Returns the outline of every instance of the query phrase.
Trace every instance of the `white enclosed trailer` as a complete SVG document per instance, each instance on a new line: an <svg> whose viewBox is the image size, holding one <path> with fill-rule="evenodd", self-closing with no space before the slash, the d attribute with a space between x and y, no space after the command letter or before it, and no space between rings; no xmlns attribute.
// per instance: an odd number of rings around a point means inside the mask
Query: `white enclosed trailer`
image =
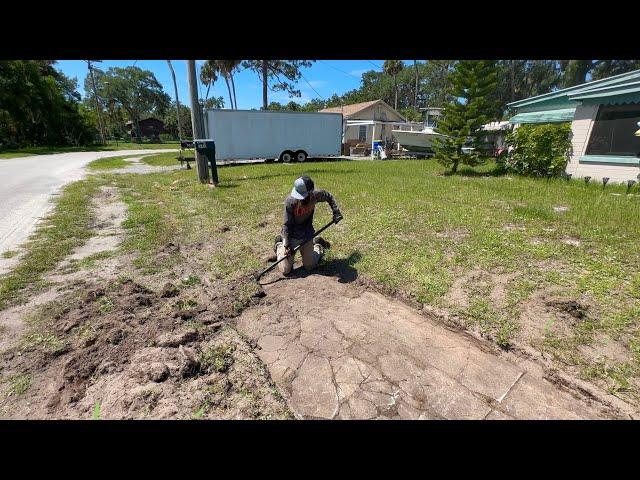
<svg viewBox="0 0 640 480"><path fill-rule="evenodd" d="M338 113L331 113L247 110L207 109L205 115L205 127L206 137L215 140L216 160L260 159L278 159L285 162L296 161L304 161L308 157L322 158L341 155L342 133L342 115Z"/></svg>

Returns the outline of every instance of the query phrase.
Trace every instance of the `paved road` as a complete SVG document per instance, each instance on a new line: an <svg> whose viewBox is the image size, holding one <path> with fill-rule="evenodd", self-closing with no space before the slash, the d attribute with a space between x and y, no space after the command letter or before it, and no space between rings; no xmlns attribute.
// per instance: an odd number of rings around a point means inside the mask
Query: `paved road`
<svg viewBox="0 0 640 480"><path fill-rule="evenodd" d="M90 162L99 158L138 154L149 154L172 151L172 149L147 150L128 150L108 152L80 152L33 156L10 159L0 159L0 255L6 251L14 249L24 242L32 232L36 224L52 207L50 200L52 195L60 190L65 184L82 178L85 174L85 166ZM4 260L0 258L0 273L2 273Z"/></svg>

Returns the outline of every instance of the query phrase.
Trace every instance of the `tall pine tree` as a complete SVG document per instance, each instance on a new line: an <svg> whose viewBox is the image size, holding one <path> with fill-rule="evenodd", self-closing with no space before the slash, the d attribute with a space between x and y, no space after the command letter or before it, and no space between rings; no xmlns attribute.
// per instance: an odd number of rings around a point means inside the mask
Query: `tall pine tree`
<svg viewBox="0 0 640 480"><path fill-rule="evenodd" d="M455 69L450 78L451 86L448 92L454 99L444 107L442 117L438 124L438 132L448 136L434 142L435 158L443 165L451 169L451 173L455 173L460 163L473 166L480 162L480 157L476 152L470 153L464 153L462 149L470 138L474 147L479 147L479 139L482 134L479 128L492 119L496 115L497 107L494 93L497 83L497 71L496 62L491 60L462 60L457 63Z"/></svg>

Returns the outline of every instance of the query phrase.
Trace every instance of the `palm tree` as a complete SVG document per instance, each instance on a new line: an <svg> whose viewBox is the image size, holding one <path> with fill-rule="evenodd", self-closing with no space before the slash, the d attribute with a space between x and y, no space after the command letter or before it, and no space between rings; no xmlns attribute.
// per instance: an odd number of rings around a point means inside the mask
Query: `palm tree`
<svg viewBox="0 0 640 480"><path fill-rule="evenodd" d="M172 66L171 60L167 60L168 65L171 72L174 87L176 102L177 123L178 125L179 140L182 141L182 132L180 116L180 106L177 86L175 74L174 70Z"/></svg>
<svg viewBox="0 0 640 480"><path fill-rule="evenodd" d="M225 60L224 62L226 71L227 71L230 79L233 93L233 99L236 110L237 108L237 103L235 85L233 75L238 68L241 64L242 60Z"/></svg>
<svg viewBox="0 0 640 480"><path fill-rule="evenodd" d="M225 79L229 92L232 108L237 109L237 104L233 74L236 69L241 62L241 60L219 60L217 62L219 70ZM231 97L231 90L228 85L231 85L233 92L233 97Z"/></svg>
<svg viewBox="0 0 640 480"><path fill-rule="evenodd" d="M219 75L223 77L227 86L231 107L236 109L234 101L235 95L232 96L231 87L231 83L233 83L233 71L241 61L233 60L207 60L201 70L201 79L206 86L207 84L203 78L203 76L214 79L210 82L214 84ZM208 84L207 97L208 95L210 84Z"/></svg>
<svg viewBox="0 0 640 480"><path fill-rule="evenodd" d="M383 67L383 71L387 74L392 76L394 80L394 88L395 96L394 109L398 110L397 109L398 92L397 83L397 76L403 68L403 64L401 60L385 60Z"/></svg>
<svg viewBox="0 0 640 480"><path fill-rule="evenodd" d="M205 99L205 104L212 84L213 84L217 81L218 77L218 70L217 65L215 60L207 60L201 68L200 71L200 80L207 88Z"/></svg>

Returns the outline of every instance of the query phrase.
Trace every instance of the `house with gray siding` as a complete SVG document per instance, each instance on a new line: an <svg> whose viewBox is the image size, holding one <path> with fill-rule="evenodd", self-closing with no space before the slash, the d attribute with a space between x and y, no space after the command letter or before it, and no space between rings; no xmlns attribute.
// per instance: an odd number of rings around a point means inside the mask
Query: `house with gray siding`
<svg viewBox="0 0 640 480"><path fill-rule="evenodd" d="M640 70L631 72L587 83L510 103L508 107L514 114L509 120L516 128L520 125L525 124L571 122L571 132L572 149L566 169L567 173L577 177L589 176L598 181L604 177L609 177L611 182L625 182L629 180L637 180L640 173L640 103Z"/></svg>

